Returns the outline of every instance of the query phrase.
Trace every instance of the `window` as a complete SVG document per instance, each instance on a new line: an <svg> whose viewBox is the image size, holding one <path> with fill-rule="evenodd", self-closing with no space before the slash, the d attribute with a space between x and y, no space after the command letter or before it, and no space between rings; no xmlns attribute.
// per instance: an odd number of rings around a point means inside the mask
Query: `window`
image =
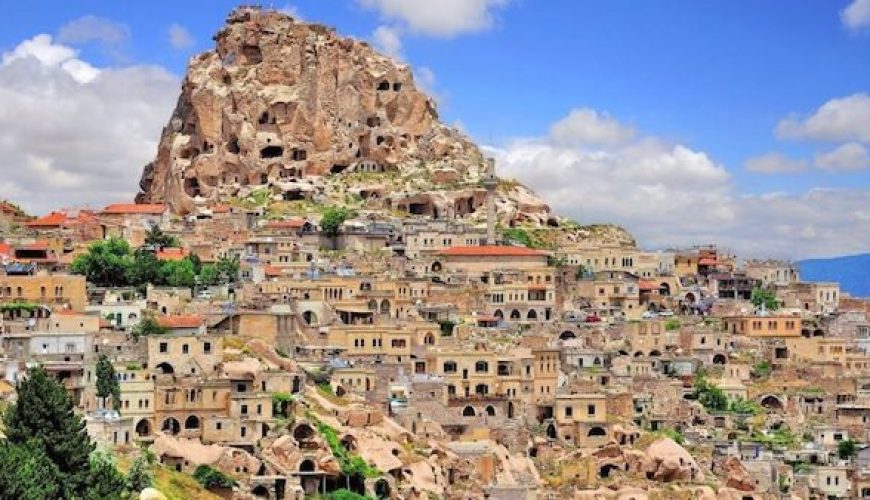
<svg viewBox="0 0 870 500"><path fill-rule="evenodd" d="M168 351L168 343L164 342L161 342L159 345L159 352L162 353L167 353Z"/></svg>
<svg viewBox="0 0 870 500"><path fill-rule="evenodd" d="M484 373L488 372L488 363L485 361L477 361L475 365L475 371L478 373Z"/></svg>
<svg viewBox="0 0 870 500"><path fill-rule="evenodd" d="M215 425L215 429L217 430L221 430L222 428L222 423L220 422L216 422Z"/></svg>
<svg viewBox="0 0 870 500"><path fill-rule="evenodd" d="M573 415L573 407L569 406L566 406L564 410L565 416L566 417L572 417Z"/></svg>
<svg viewBox="0 0 870 500"><path fill-rule="evenodd" d="M183 344L182 349L182 354L189 354L189 345L187 344Z"/></svg>
<svg viewBox="0 0 870 500"><path fill-rule="evenodd" d="M589 404L591 405L587 405L587 414L591 416L596 414L596 406L593 404Z"/></svg>
<svg viewBox="0 0 870 500"><path fill-rule="evenodd" d="M456 373L457 369L457 365L455 362L451 361L445 361L443 364L443 372L446 373Z"/></svg>
<svg viewBox="0 0 870 500"><path fill-rule="evenodd" d="M203 347L203 353L206 354L210 354L211 352L211 343L209 342L204 342Z"/></svg>
<svg viewBox="0 0 870 500"><path fill-rule="evenodd" d="M241 414L243 415L247 415L248 411L248 405L244 404L242 405L241 406Z"/></svg>

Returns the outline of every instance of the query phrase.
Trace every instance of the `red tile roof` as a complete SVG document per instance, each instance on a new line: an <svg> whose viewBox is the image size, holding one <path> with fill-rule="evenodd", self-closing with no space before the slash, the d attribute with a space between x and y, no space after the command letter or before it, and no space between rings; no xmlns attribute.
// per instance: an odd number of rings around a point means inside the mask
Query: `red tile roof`
<svg viewBox="0 0 870 500"><path fill-rule="evenodd" d="M213 213L229 213L230 211L230 206L228 205L222 204L218 204L211 207L212 214Z"/></svg>
<svg viewBox="0 0 870 500"><path fill-rule="evenodd" d="M64 212L52 212L52 213L36 219L25 224L28 227L50 227L61 226L67 222L67 214Z"/></svg>
<svg viewBox="0 0 870 500"><path fill-rule="evenodd" d="M644 290L657 290L659 289L659 285L654 281L648 280L640 280L639 283L639 289L643 291Z"/></svg>
<svg viewBox="0 0 870 500"><path fill-rule="evenodd" d="M305 220L297 218L291 218L287 219L278 221L271 221L266 224L266 228L277 229L296 229L300 228L305 224Z"/></svg>
<svg viewBox="0 0 870 500"><path fill-rule="evenodd" d="M166 209L165 204L110 204L103 209L102 214L146 214L159 215L164 213Z"/></svg>
<svg viewBox="0 0 870 500"><path fill-rule="evenodd" d="M265 269L265 275L271 277L281 276L283 271L279 268L275 266L266 266Z"/></svg>
<svg viewBox="0 0 870 500"><path fill-rule="evenodd" d="M157 323L164 328L199 328L204 322L204 318L198 315L175 315L173 316L162 316L157 318Z"/></svg>
<svg viewBox="0 0 870 500"><path fill-rule="evenodd" d="M700 265L710 266L714 266L718 264L718 262L716 258L701 258L698 263Z"/></svg>
<svg viewBox="0 0 870 500"><path fill-rule="evenodd" d="M170 247L166 247L155 253L155 257L159 260L168 261L177 261L181 260L186 257L189 253L187 249L183 248Z"/></svg>
<svg viewBox="0 0 870 500"><path fill-rule="evenodd" d="M13 253L13 248L10 244L0 243L0 255L4 255L11 256Z"/></svg>
<svg viewBox="0 0 870 500"><path fill-rule="evenodd" d="M509 246L488 245L484 246L460 246L448 248L441 252L442 255L449 256L509 257L546 256L547 254L541 251L519 246Z"/></svg>

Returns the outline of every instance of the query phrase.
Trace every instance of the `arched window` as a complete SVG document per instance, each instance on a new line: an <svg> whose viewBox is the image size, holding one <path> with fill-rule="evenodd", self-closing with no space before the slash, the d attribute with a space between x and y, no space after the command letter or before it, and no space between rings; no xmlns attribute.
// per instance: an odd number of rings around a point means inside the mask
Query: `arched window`
<svg viewBox="0 0 870 500"><path fill-rule="evenodd" d="M484 361L477 361L475 365L475 371L478 373L484 373L488 372L488 362Z"/></svg>
<svg viewBox="0 0 870 500"><path fill-rule="evenodd" d="M471 406L466 406L463 410L463 411L462 415L466 417L472 417L476 415L474 408Z"/></svg>
<svg viewBox="0 0 870 500"><path fill-rule="evenodd" d="M452 361L445 361L443 364L443 372L446 373L456 373L457 369L457 366L456 362Z"/></svg>

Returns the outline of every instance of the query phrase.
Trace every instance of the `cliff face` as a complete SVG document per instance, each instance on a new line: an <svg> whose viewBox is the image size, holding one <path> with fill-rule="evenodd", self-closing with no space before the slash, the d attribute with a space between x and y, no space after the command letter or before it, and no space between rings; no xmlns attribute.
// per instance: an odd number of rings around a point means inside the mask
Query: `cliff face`
<svg viewBox="0 0 870 500"><path fill-rule="evenodd" d="M485 219L485 192L481 182L487 164L479 148L457 130L439 123L435 102L415 87L411 69L375 52L367 43L337 35L333 30L320 25L303 23L277 12L245 7L234 10L215 37L216 48L192 58L176 108L161 136L156 159L144 168L137 202L166 202L175 213L187 214L223 201L255 199L264 204L298 208L309 203L355 204L357 208L439 217L462 218L477 222ZM499 183L496 200L499 223L556 226L560 221L544 202L522 184L506 181Z"/></svg>
<svg viewBox="0 0 870 500"><path fill-rule="evenodd" d="M468 215L483 205L483 192L478 185L486 163L479 149L461 133L439 123L434 101L417 89L409 68L375 52L366 43L340 36L324 26L298 22L283 14L243 7L231 13L226 24L216 35L216 49L196 56L191 61L175 111L162 134L156 159L144 168L138 202L167 202L175 212L185 214L229 197L244 197L256 190L266 190L272 199L289 201L307 199L324 202L338 194L352 193L390 209L428 215ZM505 218L530 218L544 223L549 215L547 206L521 185L500 194L500 210Z"/></svg>

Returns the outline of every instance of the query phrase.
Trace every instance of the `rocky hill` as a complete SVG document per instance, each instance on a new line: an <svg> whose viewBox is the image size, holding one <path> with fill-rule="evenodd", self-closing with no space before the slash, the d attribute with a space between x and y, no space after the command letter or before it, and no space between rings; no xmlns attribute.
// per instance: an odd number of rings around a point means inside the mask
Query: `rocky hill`
<svg viewBox="0 0 870 500"><path fill-rule="evenodd" d="M161 136L156 159L144 168L137 202L167 202L175 213L188 214L221 201L246 200L298 211L314 205L345 204L392 213L484 220L485 194L481 181L487 162L479 148L462 133L439 122L435 102L416 87L411 69L374 51L366 42L343 37L325 26L301 22L279 12L244 7L233 11L215 37L216 48L192 58L176 108ZM500 181L496 203L500 223L507 225L518 223L541 227L559 226L560 220L536 194L515 181Z"/></svg>

